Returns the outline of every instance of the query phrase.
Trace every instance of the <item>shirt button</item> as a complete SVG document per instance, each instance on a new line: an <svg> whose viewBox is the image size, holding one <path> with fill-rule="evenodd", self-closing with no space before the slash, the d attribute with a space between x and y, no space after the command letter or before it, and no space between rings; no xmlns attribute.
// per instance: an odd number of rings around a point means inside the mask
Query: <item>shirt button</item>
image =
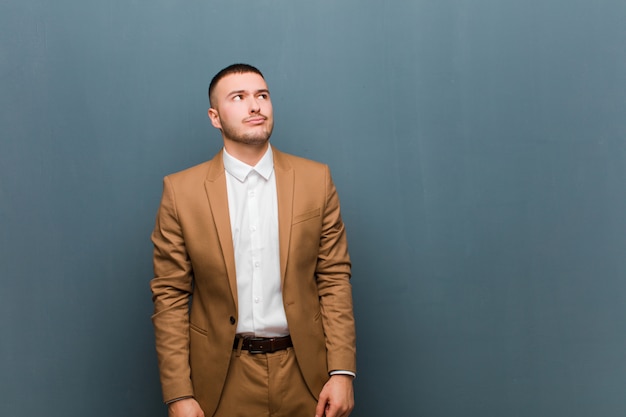
<svg viewBox="0 0 626 417"><path fill-rule="evenodd" d="M255 303L259 303L260 302L260 298L259 297L255 297L254 300Z"/></svg>
<svg viewBox="0 0 626 417"><path fill-rule="evenodd" d="M254 264L254 266L258 268L259 266L260 268L260 262L256 261Z"/></svg>

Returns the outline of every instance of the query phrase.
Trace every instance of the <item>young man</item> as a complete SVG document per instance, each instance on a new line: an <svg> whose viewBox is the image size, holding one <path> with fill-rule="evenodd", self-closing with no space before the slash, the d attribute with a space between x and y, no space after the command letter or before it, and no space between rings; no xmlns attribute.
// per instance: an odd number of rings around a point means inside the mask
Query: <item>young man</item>
<svg viewBox="0 0 626 417"><path fill-rule="evenodd" d="M268 87L260 70L245 64L234 64L220 71L212 80L209 89L210 108L207 112L213 126L221 131L225 147L211 160L165 178L163 194L152 238L154 245L154 277L151 284L155 309L153 318L163 394L171 417L235 417L239 416L346 417L354 406L352 380L355 375L355 334L350 280L350 262L337 193L326 165L279 152L268 143L273 127L273 112Z"/></svg>

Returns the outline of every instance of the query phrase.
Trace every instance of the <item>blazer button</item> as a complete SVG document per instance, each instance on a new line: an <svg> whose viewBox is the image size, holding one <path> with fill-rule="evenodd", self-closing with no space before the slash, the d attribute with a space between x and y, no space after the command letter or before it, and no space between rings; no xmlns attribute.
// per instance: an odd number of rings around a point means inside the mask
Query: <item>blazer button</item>
<svg viewBox="0 0 626 417"><path fill-rule="evenodd" d="M236 322L235 318L232 316L230 316L230 321L231 325L234 325Z"/></svg>

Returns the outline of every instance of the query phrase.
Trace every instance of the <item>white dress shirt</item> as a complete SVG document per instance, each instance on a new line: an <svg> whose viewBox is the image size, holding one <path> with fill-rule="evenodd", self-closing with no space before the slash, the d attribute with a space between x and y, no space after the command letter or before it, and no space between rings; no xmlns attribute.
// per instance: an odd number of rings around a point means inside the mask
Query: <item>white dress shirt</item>
<svg viewBox="0 0 626 417"><path fill-rule="evenodd" d="M229 211L235 258L238 301L238 317L237 334L261 337L272 337L287 336L289 332L282 297L279 252L278 217L276 185L271 145L256 166L252 167L238 160L223 150L223 157L226 177Z"/></svg>
<svg viewBox="0 0 626 417"><path fill-rule="evenodd" d="M289 335L289 330L283 304L280 271L277 194L271 145L260 161L253 167L241 162L223 150L223 158L226 176L230 220L235 256L239 319L236 331L238 335L261 337L279 337ZM355 376L352 371L332 370L329 375L341 374Z"/></svg>

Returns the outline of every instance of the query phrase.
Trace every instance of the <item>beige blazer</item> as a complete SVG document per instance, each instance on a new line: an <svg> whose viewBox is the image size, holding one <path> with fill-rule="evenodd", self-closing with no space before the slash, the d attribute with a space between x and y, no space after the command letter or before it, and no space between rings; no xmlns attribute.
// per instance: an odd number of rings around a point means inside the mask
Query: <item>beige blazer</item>
<svg viewBox="0 0 626 417"><path fill-rule="evenodd" d="M222 151L214 159L165 178L162 198L152 236L154 247L154 277L151 282L154 305L153 319L162 388L165 402L187 396L194 396L209 417L216 409L228 370L238 316L235 265ZM350 278L350 263L344 225L341 218L339 200L327 166L319 163L280 152L273 147L278 202L280 263L284 306L297 360L311 393L317 398L331 370L346 370L356 372L355 335Z"/></svg>

